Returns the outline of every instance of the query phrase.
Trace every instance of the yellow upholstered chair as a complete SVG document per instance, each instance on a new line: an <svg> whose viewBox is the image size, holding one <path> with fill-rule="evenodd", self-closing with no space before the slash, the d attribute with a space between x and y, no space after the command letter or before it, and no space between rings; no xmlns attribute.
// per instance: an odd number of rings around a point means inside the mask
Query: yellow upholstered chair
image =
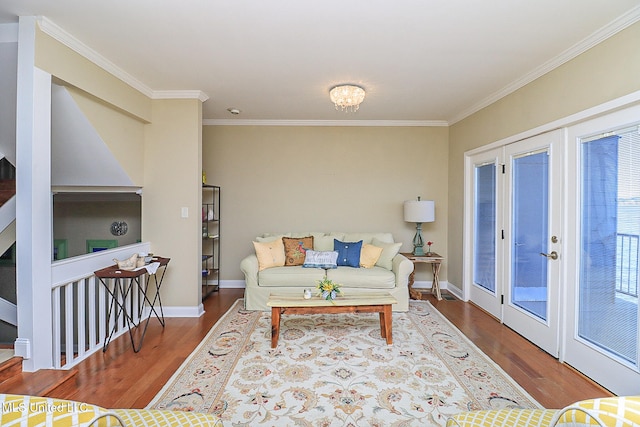
<svg viewBox="0 0 640 427"><path fill-rule="evenodd" d="M578 402L559 411L555 417L551 425L555 427L586 427L597 426L606 427L610 426L621 427L640 427L640 396L632 396L630 397L616 397L586 400Z"/></svg>
<svg viewBox="0 0 640 427"><path fill-rule="evenodd" d="M518 427L640 427L640 396L633 396L629 397L617 397L585 400L578 402L560 410L540 409L509 409L463 412L452 416L447 422L447 427L497 427L501 426Z"/></svg>
<svg viewBox="0 0 640 427"><path fill-rule="evenodd" d="M125 409L105 409L95 405L79 402L53 398L5 394L0 394L0 425L27 427L101 427L124 426L130 427L157 426L173 426L222 427L222 422L214 415L198 413L151 410Z"/></svg>

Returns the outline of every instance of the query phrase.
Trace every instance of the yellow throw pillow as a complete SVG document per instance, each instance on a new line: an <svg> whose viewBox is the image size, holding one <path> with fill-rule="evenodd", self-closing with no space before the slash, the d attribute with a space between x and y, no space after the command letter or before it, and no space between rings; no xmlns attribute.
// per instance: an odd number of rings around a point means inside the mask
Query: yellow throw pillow
<svg viewBox="0 0 640 427"><path fill-rule="evenodd" d="M253 242L259 265L259 272L267 268L280 266L284 266L285 262L285 256L284 245L281 239L280 239L269 242Z"/></svg>
<svg viewBox="0 0 640 427"><path fill-rule="evenodd" d="M364 244L361 250L360 259L360 266L364 268L370 268L374 267L379 258L383 251L383 248L379 247L369 244Z"/></svg>

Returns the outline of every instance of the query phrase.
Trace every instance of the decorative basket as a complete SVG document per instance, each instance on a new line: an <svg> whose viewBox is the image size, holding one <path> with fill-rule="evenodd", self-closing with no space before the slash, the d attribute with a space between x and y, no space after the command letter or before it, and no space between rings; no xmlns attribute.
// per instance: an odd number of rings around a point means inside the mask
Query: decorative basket
<svg viewBox="0 0 640 427"><path fill-rule="evenodd" d="M136 253L132 255L132 256L125 260L119 260L114 258L113 260L116 264L119 270L132 270L136 268L138 263L138 254ZM144 259L142 259L143 263L144 266Z"/></svg>

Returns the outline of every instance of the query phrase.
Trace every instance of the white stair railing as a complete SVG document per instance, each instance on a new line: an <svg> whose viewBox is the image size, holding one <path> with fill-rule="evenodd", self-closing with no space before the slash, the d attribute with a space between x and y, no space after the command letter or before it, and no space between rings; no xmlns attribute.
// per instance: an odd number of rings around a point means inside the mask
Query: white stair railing
<svg viewBox="0 0 640 427"><path fill-rule="evenodd" d="M14 326L17 326L17 308L16 304L10 302L0 297L0 320Z"/></svg>
<svg viewBox="0 0 640 427"><path fill-rule="evenodd" d="M14 195L13 197L3 204L0 208L0 231L6 229L16 218L16 196Z"/></svg>
<svg viewBox="0 0 640 427"><path fill-rule="evenodd" d="M52 282L53 367L57 369L69 369L97 351L102 350L106 335L116 326L112 339L129 331L121 315L117 324L113 315L107 319L108 308L111 303L111 298L104 285L94 276L93 272L113 264L113 258L124 259L137 252L149 252L150 247L149 243L142 243L53 262L52 267ZM140 301L137 292L131 292L127 299L118 301L130 308L138 307ZM107 282L108 285L113 286L112 282Z"/></svg>

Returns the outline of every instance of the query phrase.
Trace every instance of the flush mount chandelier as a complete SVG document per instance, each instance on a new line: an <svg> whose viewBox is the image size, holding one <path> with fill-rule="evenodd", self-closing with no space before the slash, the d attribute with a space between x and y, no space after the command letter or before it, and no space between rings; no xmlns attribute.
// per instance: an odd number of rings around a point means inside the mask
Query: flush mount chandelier
<svg viewBox="0 0 640 427"><path fill-rule="evenodd" d="M356 112L359 108L360 103L362 103L365 97L365 91L361 86L344 84L333 87L330 91L330 99L335 105L336 110L339 108L346 112Z"/></svg>

